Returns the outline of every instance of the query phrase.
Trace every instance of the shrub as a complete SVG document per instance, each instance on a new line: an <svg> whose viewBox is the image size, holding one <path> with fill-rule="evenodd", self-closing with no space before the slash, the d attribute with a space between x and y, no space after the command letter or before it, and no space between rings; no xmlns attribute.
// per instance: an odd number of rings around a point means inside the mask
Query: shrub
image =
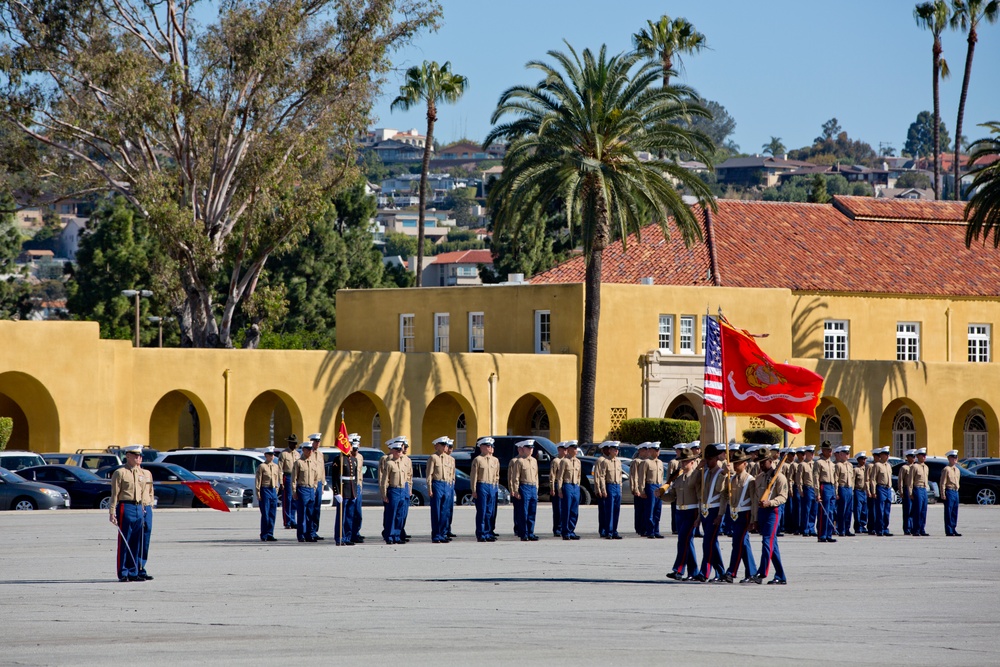
<svg viewBox="0 0 1000 667"><path fill-rule="evenodd" d="M669 447L677 443L690 442L699 438L701 427L698 421L671 419L637 418L625 420L620 424L616 436L621 441L636 444L648 441L659 441L663 447Z"/></svg>
<svg viewBox="0 0 1000 667"><path fill-rule="evenodd" d="M765 428L761 429L747 429L743 431L743 442L751 444L777 444L781 442L783 438L781 429L775 428Z"/></svg>
<svg viewBox="0 0 1000 667"><path fill-rule="evenodd" d="M9 441L13 428L13 419L9 417L0 417L0 451L3 451Z"/></svg>

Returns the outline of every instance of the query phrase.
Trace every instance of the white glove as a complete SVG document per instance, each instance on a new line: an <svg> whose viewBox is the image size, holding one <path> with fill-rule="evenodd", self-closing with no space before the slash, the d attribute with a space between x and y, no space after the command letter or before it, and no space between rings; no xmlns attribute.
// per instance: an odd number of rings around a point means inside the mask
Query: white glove
<svg viewBox="0 0 1000 667"><path fill-rule="evenodd" d="M339 494L338 494L336 495L335 496L335 500L338 505L343 503L343 496Z"/></svg>

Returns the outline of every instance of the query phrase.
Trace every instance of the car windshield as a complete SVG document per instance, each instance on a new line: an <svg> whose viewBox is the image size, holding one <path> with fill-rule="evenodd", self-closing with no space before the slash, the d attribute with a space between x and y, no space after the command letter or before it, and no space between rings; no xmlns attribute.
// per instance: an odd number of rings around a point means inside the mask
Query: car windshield
<svg viewBox="0 0 1000 667"><path fill-rule="evenodd" d="M455 471L456 478L466 480L471 480L471 477L467 474L459 470Z"/></svg>
<svg viewBox="0 0 1000 667"><path fill-rule="evenodd" d="M202 479L198 475L194 474L187 470L175 464L160 464L161 467L169 471L183 481L194 481Z"/></svg>
<svg viewBox="0 0 1000 667"><path fill-rule="evenodd" d="M22 477L4 468L0 468L0 478L9 483L21 483L27 481Z"/></svg>
<svg viewBox="0 0 1000 667"><path fill-rule="evenodd" d="M96 481L101 482L106 480L100 477L91 471L83 468L74 468L72 472L80 481L87 482L94 482Z"/></svg>

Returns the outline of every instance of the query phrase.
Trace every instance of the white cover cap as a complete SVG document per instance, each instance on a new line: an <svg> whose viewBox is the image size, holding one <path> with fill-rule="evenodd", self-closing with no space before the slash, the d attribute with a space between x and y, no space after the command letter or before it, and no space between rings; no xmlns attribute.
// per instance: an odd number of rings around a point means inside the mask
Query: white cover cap
<svg viewBox="0 0 1000 667"><path fill-rule="evenodd" d="M958 451L956 450L949 450L946 454L947 457L953 457L951 456L957 457L958 455Z"/></svg>

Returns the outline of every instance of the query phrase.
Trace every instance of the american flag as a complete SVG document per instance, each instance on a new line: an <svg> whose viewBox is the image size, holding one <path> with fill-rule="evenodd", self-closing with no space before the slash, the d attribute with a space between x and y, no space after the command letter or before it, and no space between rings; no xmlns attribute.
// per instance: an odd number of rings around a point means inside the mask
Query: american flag
<svg viewBox="0 0 1000 667"><path fill-rule="evenodd" d="M704 405L724 411L723 394L722 359L721 338L720 328L717 320L711 317L705 317L706 329L704 333L706 338L705 353L704 398Z"/></svg>

